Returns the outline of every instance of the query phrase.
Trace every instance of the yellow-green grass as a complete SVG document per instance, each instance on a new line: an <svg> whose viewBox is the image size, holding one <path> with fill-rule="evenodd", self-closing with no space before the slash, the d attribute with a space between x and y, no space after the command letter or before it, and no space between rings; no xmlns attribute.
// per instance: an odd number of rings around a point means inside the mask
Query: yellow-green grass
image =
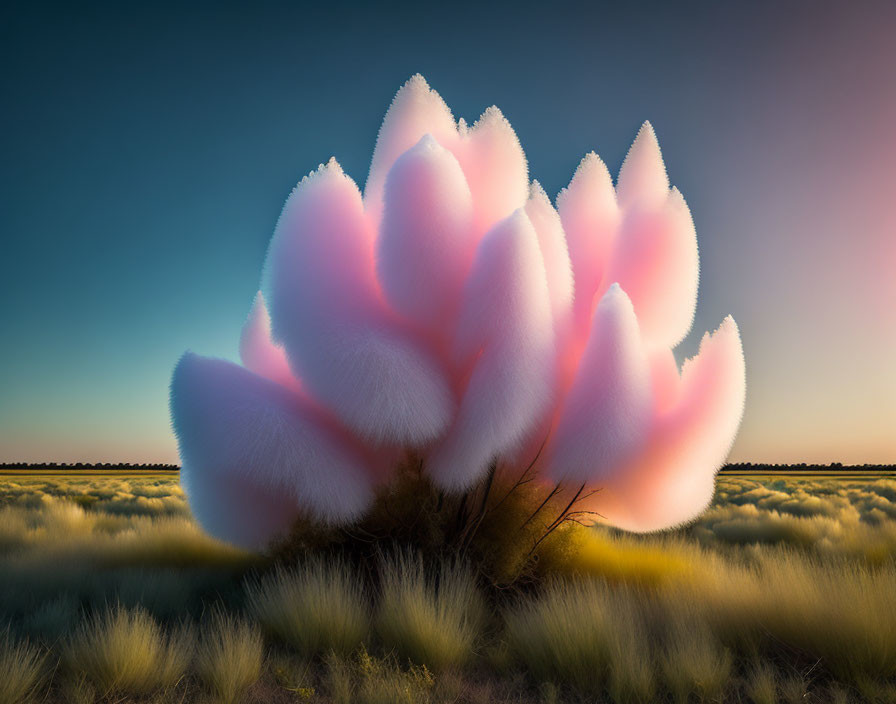
<svg viewBox="0 0 896 704"><path fill-rule="evenodd" d="M661 669L665 683L675 702L685 704L694 697L699 701L719 701L723 696L732 671L732 657L730 651L721 644L706 622L689 609L684 608L670 621L664 651L661 657Z"/></svg>
<svg viewBox="0 0 896 704"><path fill-rule="evenodd" d="M248 609L270 634L283 643L306 655L320 655L332 651L346 653L355 650L368 635L371 605L359 577L341 560L314 559L289 569L278 567L275 571L247 584Z"/></svg>
<svg viewBox="0 0 896 704"><path fill-rule="evenodd" d="M612 702L667 701L885 701L896 693L896 483L893 479L721 477L712 507L691 525L663 534L635 536L604 528L567 527L564 549L546 552L537 572L554 580L519 597L491 592L489 609L483 606L485 595L474 576L454 563L424 567L416 555L395 556L382 570L314 560L245 580L245 573L265 561L207 537L194 522L175 479L168 477L28 477L0 480L0 631L11 628L10 643L31 642L30 651L44 658L40 671L52 681L37 688L38 701L91 700L114 692L115 701L128 702L140 691L159 701L225 699L188 645L192 639L179 629L182 614L220 611L237 623L269 632L271 648L287 645L309 664L301 685L279 683L271 664L261 664L261 680L245 701L266 697L264 687L280 687L286 697L323 701L375 701L374 684L398 701L410 695L421 701L481 700L534 702L592 700ZM150 673L107 645L124 642L157 644L130 648L158 662ZM369 651L382 676L364 676L358 646L365 643ZM197 643L216 628L211 618L194 627ZM165 666L170 651L183 653L177 666ZM104 612L104 602L122 604Z"/></svg>
<svg viewBox="0 0 896 704"><path fill-rule="evenodd" d="M175 477L62 477L30 476L0 480L0 619L25 620L32 636L50 644L68 634L78 617L78 605L94 608L114 602L145 606L158 616L169 617L189 608L200 609L202 593L226 590L241 574L259 562L258 557L207 536L190 516L186 500Z"/></svg>
<svg viewBox="0 0 896 704"><path fill-rule="evenodd" d="M459 562L444 562L436 569L427 569L421 556L402 552L386 559L380 574L381 583L376 618L376 630L385 647L393 650L401 657L437 670L463 665L472 659L486 620L485 606L473 574L467 566Z"/></svg>
<svg viewBox="0 0 896 704"><path fill-rule="evenodd" d="M140 695L174 685L187 670L193 649L191 639L184 628L166 632L146 611L115 606L86 619L65 647L64 657L67 668L72 674L85 674L103 694L117 693Z"/></svg>
<svg viewBox="0 0 896 704"><path fill-rule="evenodd" d="M8 632L0 633L0 702L7 704L22 704L32 700L45 677L45 664L46 656L37 648L26 642L16 642Z"/></svg>
<svg viewBox="0 0 896 704"><path fill-rule="evenodd" d="M613 589L606 582L598 580L570 581L555 581L538 597L526 599L510 609L505 617L505 638L511 654L539 679L572 685L578 690L594 696L607 691L615 702L646 702L652 699L655 688L656 653L652 649L644 613L637 606L638 594Z"/></svg>
<svg viewBox="0 0 896 704"><path fill-rule="evenodd" d="M778 689L778 674L775 667L767 661L758 660L751 665L746 673L745 692L749 701L753 704L776 704Z"/></svg>
<svg viewBox="0 0 896 704"><path fill-rule="evenodd" d="M197 673L205 685L222 704L232 704L239 701L246 689L256 682L261 675L264 653L263 637L257 626L231 614L216 610L203 628L195 665Z"/></svg>
<svg viewBox="0 0 896 704"><path fill-rule="evenodd" d="M426 666L409 665L403 668L394 655L379 658L371 655L362 647L349 658L332 653L326 658L323 682L323 689L333 704L427 704L434 701L451 701L435 691L436 679Z"/></svg>

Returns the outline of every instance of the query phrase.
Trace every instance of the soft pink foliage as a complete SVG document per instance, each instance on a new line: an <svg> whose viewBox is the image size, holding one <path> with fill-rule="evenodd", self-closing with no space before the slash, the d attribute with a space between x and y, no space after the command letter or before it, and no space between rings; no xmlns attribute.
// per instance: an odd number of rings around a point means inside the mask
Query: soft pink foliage
<svg viewBox="0 0 896 704"><path fill-rule="evenodd" d="M178 363L172 379L172 414L175 419L184 469L183 480L195 516L211 533L244 545L260 547L276 532L283 532L295 518L301 506L312 517L328 524L354 520L363 513L372 497L371 472L360 453L353 448L338 428L330 428L325 417L303 396L228 361L201 357L187 352Z"/></svg>
<svg viewBox="0 0 896 704"><path fill-rule="evenodd" d="M476 244L473 238L473 204L469 186L456 157L427 134L414 146L397 159L388 175L385 193L385 206L378 239L377 270L386 298L394 309L433 333L445 332L446 322L456 320L461 292L475 253Z"/></svg>
<svg viewBox="0 0 896 704"><path fill-rule="evenodd" d="M651 413L651 394L648 362L640 339L637 320L631 301L618 284L613 284L595 310L589 338L579 363L575 378L558 414L550 450L550 472L558 480L574 484L603 483L610 480L630 462L644 445L647 438Z"/></svg>
<svg viewBox="0 0 896 704"><path fill-rule="evenodd" d="M410 78L393 100L379 134L364 195L333 159L302 180L287 201L270 245L262 281L271 317L259 293L243 331L240 352L244 367L187 353L172 378L171 410L183 464L183 480L196 516L211 534L255 548L286 530L298 515L329 523L347 523L361 516L405 447L423 453L431 481L448 492L475 487L496 460L501 474L517 476L542 449L535 467L538 481L598 489L587 505L617 526L636 531L656 530L687 521L702 511L712 497L715 471L723 463L739 426L745 396L744 363L737 326L729 317L679 372L672 350L692 328L698 283L697 241L690 212L681 194L670 186L655 133L645 122L621 168L617 186L597 154L587 154L554 206L537 181L530 183L525 156L510 123L492 106L470 127L455 118L420 75Z"/></svg>
<svg viewBox="0 0 896 704"><path fill-rule="evenodd" d="M674 347L689 331L692 326L697 293L698 275L697 241L690 212L681 194L674 187L654 209L631 209L626 214L604 279L620 284L632 300L645 343L651 346L666 348Z"/></svg>
<svg viewBox="0 0 896 704"><path fill-rule="evenodd" d="M625 471L601 484L603 490L592 500L592 507L613 524L632 531L651 531L688 521L700 513L712 499L715 471L724 462L737 432L744 405L744 361L738 329L733 319L728 316L714 335L704 335L698 355L684 363L680 377L671 380L672 389L663 389L672 396L664 399L665 404L654 409L650 436L635 462Z"/></svg>
<svg viewBox="0 0 896 704"><path fill-rule="evenodd" d="M292 369L312 396L327 407L353 431L373 443L425 444L445 433L455 407L447 381L435 357L383 300L374 265L375 230L365 216L361 195L353 182L333 160L303 180L288 198L270 245L266 266L274 338L283 344Z"/></svg>
<svg viewBox="0 0 896 704"><path fill-rule="evenodd" d="M617 200L622 208L650 209L659 206L668 195L669 181L656 135L649 122L644 122L620 169L616 190Z"/></svg>
<svg viewBox="0 0 896 704"><path fill-rule="evenodd" d="M533 181L525 211L536 232L545 270L555 331L559 340L565 341L570 332L572 306L574 295L574 282L571 261L561 219L544 190L537 181Z"/></svg>
<svg viewBox="0 0 896 704"><path fill-rule="evenodd" d="M254 301L248 318L243 328L240 343L240 358L246 369L282 385L298 391L302 386L292 373L284 349L272 341L270 317L266 308L263 295L259 291Z"/></svg>
<svg viewBox="0 0 896 704"><path fill-rule="evenodd" d="M566 236L573 269L575 294L573 305L577 345L582 345L587 337L592 314L594 298L603 280L616 239L620 214L615 192L609 172L598 156L592 152L583 158L567 188L563 189L557 198L557 207Z"/></svg>
<svg viewBox="0 0 896 704"><path fill-rule="evenodd" d="M436 445L428 462L428 468L435 483L447 490L463 490L475 484L493 458L511 452L521 444L552 399L552 383L554 379L554 339L548 287L537 235L527 215L521 209L496 225L483 239L465 291L463 309L456 339L455 357L461 370L472 364L472 374L463 392L459 412L446 438Z"/></svg>

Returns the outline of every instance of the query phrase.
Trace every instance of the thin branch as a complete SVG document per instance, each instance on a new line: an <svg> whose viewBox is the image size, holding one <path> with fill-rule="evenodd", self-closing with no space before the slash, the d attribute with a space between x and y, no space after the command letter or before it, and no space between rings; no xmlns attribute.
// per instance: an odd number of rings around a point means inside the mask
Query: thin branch
<svg viewBox="0 0 896 704"><path fill-rule="evenodd" d="M585 488L585 483L583 483L579 489L554 522L549 526L549 530L552 530L566 516L573 506L578 500Z"/></svg>
<svg viewBox="0 0 896 704"><path fill-rule="evenodd" d="M583 483L570 502L554 522L549 525L545 532L534 544L526 556L526 560L530 557L541 543L565 521L569 511L578 500L585 488L585 483Z"/></svg>
<svg viewBox="0 0 896 704"><path fill-rule="evenodd" d="M487 502L494 480L497 468L497 460L493 460L489 467L487 478L479 511L479 516L481 517L485 510Z"/></svg>
<svg viewBox="0 0 896 704"><path fill-rule="evenodd" d="M461 549L462 551L470 544L485 516L488 498L493 484L497 468L497 460L493 460L489 467L488 473L479 510L477 515L473 522L468 525L461 537Z"/></svg>
<svg viewBox="0 0 896 704"><path fill-rule="evenodd" d="M595 494L600 492L602 490L599 488L590 491L583 495L579 497L578 501L583 501L589 498Z"/></svg>
<svg viewBox="0 0 896 704"><path fill-rule="evenodd" d="M350 539L356 541L372 544L377 543L377 538L371 534L367 533L372 537L368 538L364 538L359 534L354 533L352 529L346 528L342 528L341 532ZM354 530L359 530L356 526Z"/></svg>
<svg viewBox="0 0 896 704"><path fill-rule="evenodd" d="M596 511L588 510L581 510L577 511L572 511L567 513L567 517L573 516L586 515L590 515L599 517L605 519L605 516Z"/></svg>
<svg viewBox="0 0 896 704"><path fill-rule="evenodd" d="M532 469L536 463L546 445L548 435L546 435L541 444L537 452L532 460L511 488L507 492L494 506L489 509L490 513L502 505L505 500L517 489L521 486L532 481L535 477L526 478L528 474Z"/></svg>
<svg viewBox="0 0 896 704"><path fill-rule="evenodd" d="M544 507L549 501L561 488L561 484L557 483L553 489L535 511L521 524L520 529L524 527L536 517L536 516Z"/></svg>
<svg viewBox="0 0 896 704"><path fill-rule="evenodd" d="M459 535L467 519L467 515L466 508L470 493L469 490L463 494L462 500L459 503L455 521L456 521L455 529L455 533Z"/></svg>

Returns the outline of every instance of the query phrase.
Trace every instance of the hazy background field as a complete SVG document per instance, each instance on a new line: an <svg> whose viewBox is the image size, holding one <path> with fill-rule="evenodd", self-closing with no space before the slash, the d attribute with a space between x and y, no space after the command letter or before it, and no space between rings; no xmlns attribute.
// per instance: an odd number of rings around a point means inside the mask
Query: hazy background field
<svg viewBox="0 0 896 704"><path fill-rule="evenodd" d="M601 528L589 531L572 558L557 559L555 582L494 605L462 565L447 564L435 576L410 555L393 558L376 589L356 569L333 561L275 570L263 559L208 538L194 523L176 475L15 475L0 477L0 668L12 674L0 688L0 701L12 701L32 689L37 701L131 701L317 701L689 701L893 701L896 696L896 480L887 477L720 477L714 505L694 524L663 535L633 536ZM119 662L121 651L137 662Z"/></svg>

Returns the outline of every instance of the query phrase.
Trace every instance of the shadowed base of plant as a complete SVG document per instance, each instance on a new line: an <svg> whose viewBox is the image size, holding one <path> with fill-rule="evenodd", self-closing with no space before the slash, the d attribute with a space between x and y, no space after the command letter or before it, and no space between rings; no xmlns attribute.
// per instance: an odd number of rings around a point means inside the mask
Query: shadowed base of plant
<svg viewBox="0 0 896 704"><path fill-rule="evenodd" d="M539 561L546 560L554 565L564 561L565 554L581 547L571 536L581 532L579 504L588 494L582 487L545 487L529 481L528 471L513 479L500 475L493 465L486 479L473 489L461 495L445 494L434 487L425 474L421 460L410 456L397 468L395 477L377 496L372 508L361 522L345 528L327 528L303 519L297 520L288 536L274 542L269 551L275 563L294 563L308 557L331 553L340 555L368 570L374 582L378 581L376 570L383 556L410 549L434 560L460 558L472 565L483 581L496 588L520 587L540 577Z"/></svg>

